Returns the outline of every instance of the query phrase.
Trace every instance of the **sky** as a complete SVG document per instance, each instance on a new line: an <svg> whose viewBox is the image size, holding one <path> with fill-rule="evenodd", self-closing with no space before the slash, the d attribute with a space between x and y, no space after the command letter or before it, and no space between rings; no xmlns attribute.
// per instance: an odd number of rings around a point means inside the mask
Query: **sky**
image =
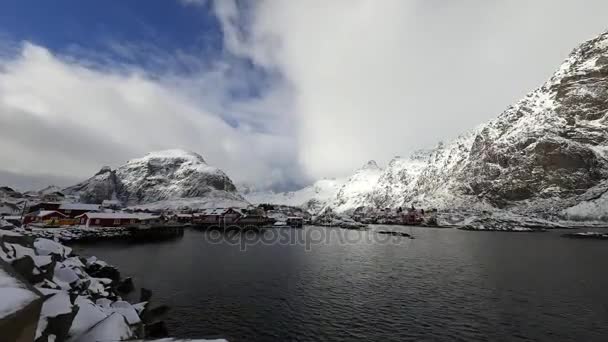
<svg viewBox="0 0 608 342"><path fill-rule="evenodd" d="M548 79L573 48L608 28L603 14L608 12L608 1L440 0L349 0L315 1L150 0L58 1L8 0L0 2L0 184L25 189L41 188L49 184L66 185L88 178L105 165L116 167L150 151L172 148L184 148L202 154L208 163L224 170L236 183L246 183L258 189L292 190L324 177L343 177L373 158L382 166L392 159L451 139L499 115L505 108Z"/></svg>

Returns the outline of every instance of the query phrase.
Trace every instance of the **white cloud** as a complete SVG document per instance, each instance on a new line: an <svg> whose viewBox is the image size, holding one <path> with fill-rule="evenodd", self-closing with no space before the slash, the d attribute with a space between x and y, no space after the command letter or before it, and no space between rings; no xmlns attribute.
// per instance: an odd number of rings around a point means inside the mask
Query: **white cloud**
<svg viewBox="0 0 608 342"><path fill-rule="evenodd" d="M103 165L118 165L152 150L178 147L200 152L210 164L223 168L236 180L276 185L286 181L287 176L279 172L288 165L293 165L293 144L278 126L282 121L274 116L268 106L273 103L271 95L255 103L234 102L227 106L223 104L222 89L226 89L233 80L224 74L225 69L219 67L187 77L171 74L152 77L139 70L122 66L117 68L97 67L92 63L54 55L42 47L25 42L19 55L4 59L0 66L0 170L14 174L51 174L64 177L83 178L90 176ZM240 106L248 107L250 116L239 125L229 125L225 119L225 112ZM277 125L277 129L258 130L254 126L266 126L267 122L269 126Z"/></svg>
<svg viewBox="0 0 608 342"><path fill-rule="evenodd" d="M250 56L261 66L278 71L290 85L294 102L292 114L297 125L299 161L308 174L317 177L347 174L370 158L386 163L392 156L407 153L419 148L430 147L440 140L448 139L496 116L510 104L548 78L571 49L581 42L601 32L606 24L602 14L608 10L606 1L588 1L583 5L578 1L460 1L456 2L433 0L403 1L399 0L315 1L262 1L244 10L231 1L219 0L214 3L216 12L224 27L226 44L235 54Z"/></svg>

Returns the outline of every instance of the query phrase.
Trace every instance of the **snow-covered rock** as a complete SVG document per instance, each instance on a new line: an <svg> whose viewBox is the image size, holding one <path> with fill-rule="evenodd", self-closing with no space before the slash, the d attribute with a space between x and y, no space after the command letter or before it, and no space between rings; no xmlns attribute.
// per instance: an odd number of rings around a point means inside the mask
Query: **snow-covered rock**
<svg viewBox="0 0 608 342"><path fill-rule="evenodd" d="M318 226L338 227L348 229L364 229L368 225L355 221L347 215L334 212L329 206L320 213L312 218L311 223Z"/></svg>
<svg viewBox="0 0 608 342"><path fill-rule="evenodd" d="M72 249L71 248L63 245L55 241L43 238L39 238L34 241L34 246L38 255L47 256L53 254L66 258L70 253L71 255Z"/></svg>
<svg viewBox="0 0 608 342"><path fill-rule="evenodd" d="M143 337L145 325L158 318L154 314L146 316L144 321L141 316L148 307L148 301L133 305L121 299L120 274L115 268L94 257L84 259L72 254L72 250L55 241L27 236L15 230L0 230L0 259L12 265L17 273L28 282L22 282L4 269L4 264L0 265L0 318L15 313L29 305L42 303L41 310L36 331L36 342L69 341L118 341Z"/></svg>
<svg viewBox="0 0 608 342"><path fill-rule="evenodd" d="M380 177L383 173L382 170L375 161L371 160L358 170L343 184L333 200L327 204L338 212L344 212L351 211L361 206L365 205L369 202L368 198L376 188Z"/></svg>
<svg viewBox="0 0 608 342"><path fill-rule="evenodd" d="M207 164L202 156L192 152L176 149L149 153L144 157L132 160L114 170L108 167L103 168L91 178L81 183L63 190L65 193L78 195L81 201L89 203L101 203L105 200L119 200L123 203L130 206L146 205L157 208L200 207L223 205L227 204L241 206L245 206L249 204L240 196L231 180L223 171Z"/></svg>
<svg viewBox="0 0 608 342"><path fill-rule="evenodd" d="M87 331L84 333L68 341L72 342L109 341L122 341L133 337L133 332L125 319L125 317L118 313L114 313L98 322Z"/></svg>
<svg viewBox="0 0 608 342"><path fill-rule="evenodd" d="M7 273L0 267L0 318L3 318L8 315L12 314L28 305L33 301L40 297L28 289L26 285L11 275Z"/></svg>

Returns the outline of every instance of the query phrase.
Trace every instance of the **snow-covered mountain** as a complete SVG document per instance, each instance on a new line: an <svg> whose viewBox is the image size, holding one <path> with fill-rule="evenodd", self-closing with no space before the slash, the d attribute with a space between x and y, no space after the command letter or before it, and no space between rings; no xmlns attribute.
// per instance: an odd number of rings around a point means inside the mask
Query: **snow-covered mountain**
<svg viewBox="0 0 608 342"><path fill-rule="evenodd" d="M460 207L491 208L509 208L530 213L556 214L560 210L571 207L567 213L585 216L584 210L593 218L601 214L601 203L605 202L608 185L608 32L576 48L549 81L506 110L494 120L465 134L446 145L440 144L433 150L413 154L410 158L393 160L385 169L366 206L393 207L413 204L429 207L447 208Z"/></svg>
<svg viewBox="0 0 608 342"><path fill-rule="evenodd" d="M361 206L367 205L370 202L368 198L377 186L379 178L382 174L382 170L375 161L371 160L358 170L344 183L336 194L334 199L328 203L336 212L345 212L353 210Z"/></svg>
<svg viewBox="0 0 608 342"><path fill-rule="evenodd" d="M350 177L346 179L326 179L318 180L313 184L296 191L286 192L258 191L251 191L249 187L244 186L240 189L246 199L252 203L257 204L267 203L301 207L310 213L315 214L328 206L340 211L346 211L353 210L366 203L367 198L375 186L383 170L372 160L359 169Z"/></svg>
<svg viewBox="0 0 608 342"><path fill-rule="evenodd" d="M304 207L310 211L314 212L323 207L331 200L333 200L345 181L342 179L321 179L311 185L295 191L287 192L259 191L251 191L249 187L242 187L241 191L244 197L250 202L254 204L277 204L300 207Z"/></svg>
<svg viewBox="0 0 608 342"><path fill-rule="evenodd" d="M539 214L545 217L560 215L570 219L608 219L608 117L608 31L582 44L575 49L547 82L507 109L495 119L464 134L447 144L440 143L434 149L416 152L406 158L395 157L384 170L374 169L370 174L357 171L326 203L336 211L343 212L362 206L379 208L415 205L427 208L509 209L522 214Z"/></svg>
<svg viewBox="0 0 608 342"><path fill-rule="evenodd" d="M104 167L92 178L63 190L67 194L75 194L79 196L80 201L90 203L100 203L106 199L117 199L128 205L143 208L165 209L170 208L192 208L234 206L245 206L249 204L238 194L234 185L228 176L219 169L208 165L201 155L191 152L175 149L149 153L142 158L134 159L114 170L109 167Z"/></svg>

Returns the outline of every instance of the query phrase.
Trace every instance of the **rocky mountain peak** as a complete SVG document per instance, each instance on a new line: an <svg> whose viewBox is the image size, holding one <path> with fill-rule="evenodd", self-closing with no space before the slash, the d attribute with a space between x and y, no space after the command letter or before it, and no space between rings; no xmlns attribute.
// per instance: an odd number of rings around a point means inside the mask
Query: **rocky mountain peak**
<svg viewBox="0 0 608 342"><path fill-rule="evenodd" d="M100 175L113 172L112 171L112 168L109 166L104 166L94 175Z"/></svg>
<svg viewBox="0 0 608 342"><path fill-rule="evenodd" d="M213 198L213 206L220 205L223 200L229 201L231 206L247 203L236 191L236 187L225 173L219 169L208 165L201 155L197 153L176 149L148 153L144 157L133 159L114 170L107 168L86 181L65 190L69 194L79 194L81 201L92 203L99 203L106 199L117 199L128 205L144 205L157 202L163 202L158 208L193 205L200 206L209 203L208 199Z"/></svg>
<svg viewBox="0 0 608 342"><path fill-rule="evenodd" d="M363 165L360 169L361 170L377 170L381 169L378 165L375 160L369 160L368 162Z"/></svg>
<svg viewBox="0 0 608 342"><path fill-rule="evenodd" d="M128 163L137 163L146 162L150 163L161 162L166 162L170 160L182 163L206 164L205 160L200 154L193 152L181 149L169 149L147 153L144 157L130 160Z"/></svg>

